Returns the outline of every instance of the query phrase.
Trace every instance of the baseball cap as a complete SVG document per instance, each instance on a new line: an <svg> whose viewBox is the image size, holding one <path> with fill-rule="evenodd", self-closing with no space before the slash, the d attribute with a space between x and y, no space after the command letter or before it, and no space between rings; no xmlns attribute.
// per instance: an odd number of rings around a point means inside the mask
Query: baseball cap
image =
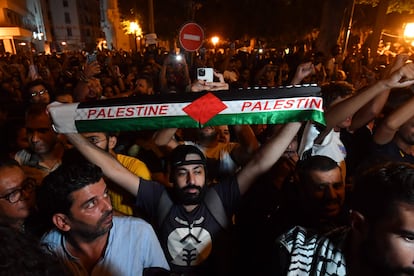
<svg viewBox="0 0 414 276"><path fill-rule="evenodd" d="M187 165L192 164L201 164L206 167L206 159L204 155L201 151L200 149L195 146L191 145L178 145L171 153L170 158L170 162L171 168L175 168L179 166ZM186 156L189 154L197 154L200 158L201 159L191 160L186 160Z"/></svg>

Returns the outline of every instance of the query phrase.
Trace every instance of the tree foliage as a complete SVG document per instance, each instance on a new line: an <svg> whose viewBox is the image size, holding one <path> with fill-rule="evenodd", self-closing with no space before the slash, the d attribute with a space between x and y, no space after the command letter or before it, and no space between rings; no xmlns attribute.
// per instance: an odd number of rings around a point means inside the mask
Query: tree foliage
<svg viewBox="0 0 414 276"><path fill-rule="evenodd" d="M391 0L388 7L387 14L389 14L395 12L401 13L406 12L413 14L414 12L414 0ZM356 0L356 4L373 5L371 6L375 7L378 5L380 0Z"/></svg>

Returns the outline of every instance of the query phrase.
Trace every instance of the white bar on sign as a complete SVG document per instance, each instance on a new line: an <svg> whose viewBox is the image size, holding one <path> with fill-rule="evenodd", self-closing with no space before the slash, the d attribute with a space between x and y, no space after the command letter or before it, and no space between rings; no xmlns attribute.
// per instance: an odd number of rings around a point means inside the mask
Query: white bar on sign
<svg viewBox="0 0 414 276"><path fill-rule="evenodd" d="M200 41L201 38L199 37L201 36L189 34L185 34L184 33L183 38L189 40Z"/></svg>

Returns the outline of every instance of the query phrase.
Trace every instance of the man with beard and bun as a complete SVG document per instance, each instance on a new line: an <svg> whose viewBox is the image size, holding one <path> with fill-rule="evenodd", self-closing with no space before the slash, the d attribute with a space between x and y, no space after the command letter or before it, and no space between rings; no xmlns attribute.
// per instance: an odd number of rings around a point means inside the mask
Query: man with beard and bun
<svg viewBox="0 0 414 276"><path fill-rule="evenodd" d="M382 276L414 275L414 166L408 163L389 163L373 165L356 175L351 205L352 209L350 213L350 227L342 227L323 236L311 232L297 226L278 238L277 253L271 264L276 266L271 271L273 275L349 275Z"/></svg>
<svg viewBox="0 0 414 276"><path fill-rule="evenodd" d="M160 217L158 210L163 197L167 196L171 199L172 203L164 220L160 223L155 224L159 240L169 263L172 271L184 275L232 275L232 256L231 229L223 227L208 208L206 200L210 194L215 194L222 205L229 225L230 219L234 213L243 195L250 188L257 176L268 170L281 156L301 126L299 121L287 124L264 145L257 152L251 160L235 175L226 179L221 178L216 185L208 186L206 179L206 159L201 151L193 145L179 145L171 152L170 167L170 179L174 188L170 189L159 183L141 179L127 170L109 154L93 145L80 134L72 133L66 134L69 141L90 161L103 169L104 174L136 197L136 205L145 210L151 219L155 221ZM59 114L52 104L49 109L57 130L64 132L68 122Z"/></svg>
<svg viewBox="0 0 414 276"><path fill-rule="evenodd" d="M158 268L169 269L169 268L155 233L151 226L142 219L130 217L113 217L111 204L106 184L103 179L102 169L79 158L77 163L63 163L58 169L47 176L37 193L37 204L39 211L46 219L49 224L54 224L52 230L43 236L42 242L48 250L54 253L70 271L72 275L95 275L104 276L121 275L125 276L134 275L142 275L145 269Z"/></svg>

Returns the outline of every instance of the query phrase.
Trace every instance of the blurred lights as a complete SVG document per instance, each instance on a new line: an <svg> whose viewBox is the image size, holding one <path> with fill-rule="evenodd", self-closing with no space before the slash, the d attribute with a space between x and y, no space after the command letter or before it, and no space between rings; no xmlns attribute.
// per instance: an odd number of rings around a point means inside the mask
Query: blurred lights
<svg viewBox="0 0 414 276"><path fill-rule="evenodd" d="M407 22L404 28L404 33L403 33L405 41L407 42L411 42L412 43L414 39L414 22L409 22L408 24Z"/></svg>
<svg viewBox="0 0 414 276"><path fill-rule="evenodd" d="M39 32L40 33L36 32L33 32L33 38L35 39L42 40L44 35L43 33Z"/></svg>
<svg viewBox="0 0 414 276"><path fill-rule="evenodd" d="M126 34L132 34L138 37L139 38L141 37L143 33L142 34L142 29L137 21L130 21L126 20L122 22L123 28Z"/></svg>
<svg viewBox="0 0 414 276"><path fill-rule="evenodd" d="M219 41L219 37L215 36L214 35L211 39L212 44L215 46L216 46Z"/></svg>

